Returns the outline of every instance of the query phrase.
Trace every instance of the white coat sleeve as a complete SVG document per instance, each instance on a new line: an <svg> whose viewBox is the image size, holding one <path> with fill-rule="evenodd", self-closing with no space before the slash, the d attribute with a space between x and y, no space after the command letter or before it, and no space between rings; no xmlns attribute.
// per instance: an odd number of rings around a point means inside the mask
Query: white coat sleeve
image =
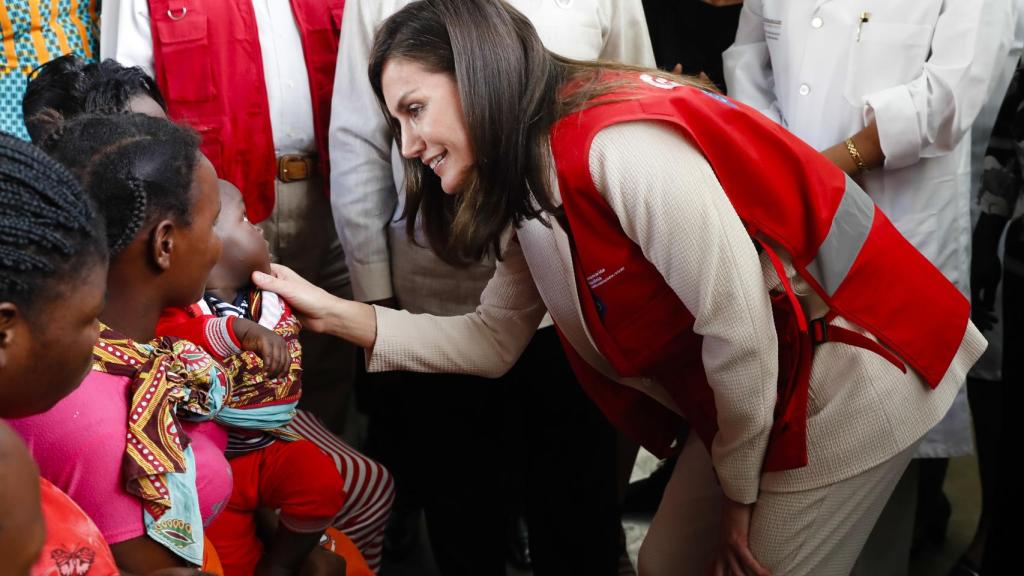
<svg viewBox="0 0 1024 576"><path fill-rule="evenodd" d="M610 60L629 65L656 68L656 63L641 0L605 0L601 6L604 43L599 59Z"/></svg>
<svg viewBox="0 0 1024 576"><path fill-rule="evenodd" d="M777 123L784 124L775 93L775 85L772 65L764 31L761 0L746 0L741 11L737 32L734 42L723 54L723 63L725 80L729 96L758 110Z"/></svg>
<svg viewBox="0 0 1024 576"><path fill-rule="evenodd" d="M355 298L361 301L382 300L393 296L387 230L397 203L397 193L391 159L392 136L368 79L367 68L374 35L385 16L399 9L406 2L390 0L349 0L345 6L332 100L332 110L329 130L331 206L336 228L345 253Z"/></svg>
<svg viewBox="0 0 1024 576"><path fill-rule="evenodd" d="M421 372L468 374L496 378L507 372L518 359L534 335L546 311L518 242L513 239L507 243L502 260L497 262L495 272L482 293L479 305L475 311L461 316L441 317L376 306L377 336L372 352L367 357L367 370L371 372L398 370Z"/></svg>
<svg viewBox="0 0 1024 576"><path fill-rule="evenodd" d="M126 66L138 66L144 69L149 76L154 77L154 54L151 29L151 22L148 3L144 0L104 0L100 29L100 51L101 59L113 59Z"/></svg>
<svg viewBox="0 0 1024 576"><path fill-rule="evenodd" d="M942 7L932 36L931 51L920 75L907 84L890 87L865 95L864 124L876 121L882 150L885 155L885 169L897 169L912 165L924 158L940 156L951 152L968 132L987 98L994 70L1009 51L1013 30L1012 6L1005 0L947 0Z"/></svg>
<svg viewBox="0 0 1024 576"><path fill-rule="evenodd" d="M648 122L617 124L599 132L590 151L590 170L595 184L618 217L626 234L636 242L695 318L694 331L703 336L702 359L715 401L719 430L712 444L711 457L724 492L732 500L749 504L757 499L762 463L773 418L777 376L777 344L771 307L756 249L706 159L679 134L666 125Z"/></svg>

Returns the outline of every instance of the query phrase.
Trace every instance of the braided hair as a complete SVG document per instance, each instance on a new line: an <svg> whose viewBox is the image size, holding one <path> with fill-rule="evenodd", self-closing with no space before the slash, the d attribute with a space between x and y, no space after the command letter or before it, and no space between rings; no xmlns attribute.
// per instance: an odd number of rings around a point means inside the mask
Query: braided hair
<svg viewBox="0 0 1024 576"><path fill-rule="evenodd" d="M48 293L47 289L76 279L96 261L105 261L107 256L103 228L73 175L33 145L6 134L0 134L0 301L14 302L28 311Z"/></svg>
<svg viewBox="0 0 1024 576"><path fill-rule="evenodd" d="M117 114L128 112L132 98L139 95L149 96L162 108L166 109L166 104L154 80L141 67L126 67L111 59L96 63L87 63L76 55L69 54L50 61L35 70L28 84L22 102L23 116L32 141L38 143L45 137L46 126L49 122L39 116L49 110L57 111L65 120L84 113Z"/></svg>
<svg viewBox="0 0 1024 576"><path fill-rule="evenodd" d="M105 219L107 237L111 256L115 256L130 244L147 223L169 217L186 226L191 224L190 214L192 206L191 191L194 171L200 158L198 136L190 129L165 120L140 114L126 114L111 116L85 114L64 122L56 113L38 117L41 122L53 124L43 127L46 134L41 147L66 166L78 177L87 195L93 200Z"/></svg>

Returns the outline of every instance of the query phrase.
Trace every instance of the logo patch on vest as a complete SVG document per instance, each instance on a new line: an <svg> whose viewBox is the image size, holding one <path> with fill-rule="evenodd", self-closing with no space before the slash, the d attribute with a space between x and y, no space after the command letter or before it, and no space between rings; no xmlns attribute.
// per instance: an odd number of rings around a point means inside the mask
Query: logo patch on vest
<svg viewBox="0 0 1024 576"><path fill-rule="evenodd" d="M665 78L653 76L645 73L640 75L640 80L654 87L667 90L678 88L683 86L682 84Z"/></svg>
<svg viewBox="0 0 1024 576"><path fill-rule="evenodd" d="M586 279L588 285L590 289L595 289L613 279L625 271L624 265L613 272L609 274L606 268L602 268L593 273L588 275Z"/></svg>

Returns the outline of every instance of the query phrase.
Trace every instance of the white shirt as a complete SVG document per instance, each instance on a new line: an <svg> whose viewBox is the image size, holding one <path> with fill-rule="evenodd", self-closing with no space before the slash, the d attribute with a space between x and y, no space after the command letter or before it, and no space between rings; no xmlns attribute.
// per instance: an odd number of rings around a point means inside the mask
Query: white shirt
<svg viewBox="0 0 1024 576"><path fill-rule="evenodd" d="M387 125L366 76L369 54L375 30L387 17L408 4L411 0L348 0L345 10L335 82L330 130L332 207L339 236L344 247L356 298L367 302L397 296L403 308L440 314L462 313L475 308L482 290L493 271L493 263L485 262L464 271L445 265L428 250L411 245L406 238L404 221L394 222L402 213L400 187L402 166ZM605 59L651 67L655 65L641 0L511 0L511 4L531 19L546 47L565 56L584 60Z"/></svg>
<svg viewBox="0 0 1024 576"><path fill-rule="evenodd" d="M316 153L315 137L310 86L299 31L288 0L253 0L253 7L259 36L275 151L278 155L294 153ZM149 8L147 0L104 0L100 48L101 58L112 58L124 65L141 67L154 77L154 55Z"/></svg>

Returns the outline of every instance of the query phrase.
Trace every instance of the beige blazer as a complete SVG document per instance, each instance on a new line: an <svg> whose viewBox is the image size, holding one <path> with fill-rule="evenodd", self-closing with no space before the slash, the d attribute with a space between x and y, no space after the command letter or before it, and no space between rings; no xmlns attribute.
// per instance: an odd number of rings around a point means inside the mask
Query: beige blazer
<svg viewBox="0 0 1024 576"><path fill-rule="evenodd" d="M777 365L777 348L768 293L780 283L769 260L761 260L708 163L699 152L671 128L648 121L611 126L597 135L590 152L591 174L598 189L620 219L620 223L695 316L695 330L703 336L702 355L708 381L715 395L719 429L711 448L712 460L726 496L741 502L754 502L760 490L791 491L815 488L853 476L900 453L927 432L947 411L966 373L986 345L973 325L967 326L962 348L939 387L932 392L913 371L906 375L878 356L862 349L830 342L816 350L811 382L808 427L808 466L797 470L766 474L760 472L773 414ZM377 308L378 339L368 358L368 369L468 373L494 377L507 370L526 346L546 308L574 348L588 363L621 384L635 387L673 409L677 409L657 381L620 378L597 351L582 320L568 238L557 223L534 220L515 231L475 313L445 318ZM817 318L828 308L790 268L790 277L807 313Z"/></svg>

